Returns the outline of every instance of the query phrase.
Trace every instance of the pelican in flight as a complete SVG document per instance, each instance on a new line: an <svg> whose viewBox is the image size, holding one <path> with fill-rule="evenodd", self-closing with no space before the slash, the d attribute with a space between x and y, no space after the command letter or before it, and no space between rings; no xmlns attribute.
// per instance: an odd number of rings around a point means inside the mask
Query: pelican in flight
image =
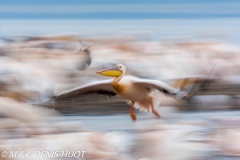
<svg viewBox="0 0 240 160"><path fill-rule="evenodd" d="M155 108L155 103L159 100L153 96L153 92L158 90L164 94L170 96L174 96L175 98L179 98L182 96L182 92L160 81L154 80L143 79L129 75L125 75L126 70L125 66L121 64L117 64L115 67L106 69L96 72L96 73L100 75L114 77L113 79L108 80L104 80L92 83L72 89L64 92L56 96L57 98L62 97L70 97L76 95L86 94L91 93L106 94L104 95L114 96L119 95L123 98L129 100L130 104L130 115L133 121L136 121L137 117L134 112L134 108L147 112L151 112L159 118L161 117Z"/></svg>

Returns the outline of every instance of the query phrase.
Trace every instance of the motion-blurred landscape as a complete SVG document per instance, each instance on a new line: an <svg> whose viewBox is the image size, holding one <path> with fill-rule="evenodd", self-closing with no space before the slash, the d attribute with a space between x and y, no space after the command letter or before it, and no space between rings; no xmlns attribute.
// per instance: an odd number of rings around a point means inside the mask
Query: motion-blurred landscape
<svg viewBox="0 0 240 160"><path fill-rule="evenodd" d="M54 150L69 150L86 151L85 156L80 158L52 157L0 157L0 160L25 159L73 159L96 160L189 160L195 159L204 160L239 159L240 153L240 130L239 126L240 118L240 77L239 64L240 56L240 3L236 1L205 1L197 2L185 0L181 3L177 1L139 1L138 3L125 1L119 2L101 1L78 2L73 0L68 2L60 1L44 1L40 2L22 1L7 1L3 0L0 4L0 155L5 151ZM160 93L154 93L160 100L160 105L156 107L162 119L157 119L152 114L136 111L139 119L134 123L129 116L129 106L121 96L111 97L94 94L79 95L68 98L55 98L59 93L86 84L110 78L95 74L100 70L114 66L121 63L127 67L126 74L142 78L162 81L174 87L189 92L186 99L177 99L165 96Z"/></svg>

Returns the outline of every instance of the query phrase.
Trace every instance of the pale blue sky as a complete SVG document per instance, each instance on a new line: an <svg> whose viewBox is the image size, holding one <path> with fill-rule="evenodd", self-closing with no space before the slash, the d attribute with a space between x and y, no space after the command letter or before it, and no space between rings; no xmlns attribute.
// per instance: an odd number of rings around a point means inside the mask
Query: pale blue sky
<svg viewBox="0 0 240 160"><path fill-rule="evenodd" d="M144 0L136 0L134 1L126 0L60 0L2 0L0 2L0 19L141 19L176 18L188 19L201 18L240 18L240 1L234 0L200 0L202 1L196 0L195 1L189 0Z"/></svg>
<svg viewBox="0 0 240 160"><path fill-rule="evenodd" d="M1 0L1 4L168 4L179 3L177 4L184 3L199 3L199 2L203 3L207 3L211 2L212 3L217 3L226 2L228 3L237 2L240 0L200 0L202 1L196 0Z"/></svg>
<svg viewBox="0 0 240 160"><path fill-rule="evenodd" d="M76 33L85 36L107 36L130 35L147 35L153 39L162 40L171 39L178 40L201 39L211 39L228 42L240 43L240 0L176 0L137 0L133 1L127 0L40 0L0 0L0 36L13 36L36 35L62 34L67 33Z"/></svg>

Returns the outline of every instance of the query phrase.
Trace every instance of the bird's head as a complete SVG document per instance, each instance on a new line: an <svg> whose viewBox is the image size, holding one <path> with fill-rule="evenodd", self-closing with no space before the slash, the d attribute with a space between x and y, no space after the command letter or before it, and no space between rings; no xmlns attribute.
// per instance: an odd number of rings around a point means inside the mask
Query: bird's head
<svg viewBox="0 0 240 160"><path fill-rule="evenodd" d="M114 67L106 69L96 72L96 74L104 75L105 76L118 77L124 74L126 70L126 67L125 66L121 64L118 64Z"/></svg>

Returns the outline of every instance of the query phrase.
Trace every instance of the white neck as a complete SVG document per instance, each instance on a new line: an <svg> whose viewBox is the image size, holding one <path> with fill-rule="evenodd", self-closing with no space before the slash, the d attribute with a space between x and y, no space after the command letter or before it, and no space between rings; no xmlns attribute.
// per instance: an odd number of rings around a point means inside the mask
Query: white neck
<svg viewBox="0 0 240 160"><path fill-rule="evenodd" d="M123 71L122 75L119 76L114 78L114 82L119 82L121 80L125 73L125 71Z"/></svg>

